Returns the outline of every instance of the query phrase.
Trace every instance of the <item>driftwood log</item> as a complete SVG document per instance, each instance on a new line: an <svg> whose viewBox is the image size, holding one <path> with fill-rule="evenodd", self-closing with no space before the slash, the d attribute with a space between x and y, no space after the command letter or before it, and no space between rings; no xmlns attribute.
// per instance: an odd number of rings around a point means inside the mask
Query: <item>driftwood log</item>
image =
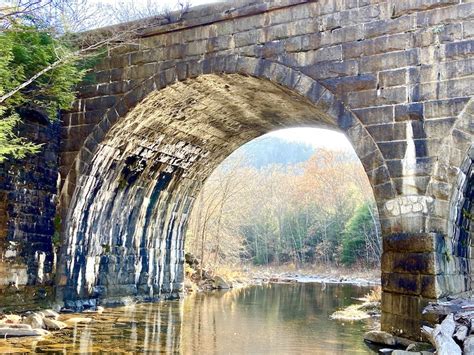
<svg viewBox="0 0 474 355"><path fill-rule="evenodd" d="M454 314L450 313L440 324L436 325L434 329L427 326L423 326L422 329L423 333L426 334L431 343L435 346L438 355L461 355L462 353L460 346L457 344L453 338L454 333L456 329L456 324L454 320Z"/></svg>

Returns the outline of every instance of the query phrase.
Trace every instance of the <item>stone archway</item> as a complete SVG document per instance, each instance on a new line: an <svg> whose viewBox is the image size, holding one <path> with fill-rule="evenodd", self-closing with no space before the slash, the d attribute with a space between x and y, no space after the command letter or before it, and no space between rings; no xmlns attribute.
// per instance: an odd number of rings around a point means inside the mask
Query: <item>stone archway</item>
<svg viewBox="0 0 474 355"><path fill-rule="evenodd" d="M58 298L73 302L87 298L105 298L113 301L127 295L144 299L175 295L181 284L183 234L193 197L197 192L197 177L206 178L216 164L240 144L269 130L283 125L314 124L324 125L343 131L350 140L366 171L378 206L384 242L384 254L382 260L383 311L382 324L383 329L417 337L421 320L420 309L429 301L437 298L439 291L438 263L435 259L439 236L425 225L431 222L432 206L438 202L416 185L418 168L407 174L402 170L393 182L383 155L369 132L359 119L326 88L297 70L266 60L231 55L187 62L183 76L177 67L172 67L145 80L110 107L84 143L63 185L61 196L61 210L65 221L64 240L57 281ZM155 216L161 223L154 231L161 242L154 250L161 250L160 266L152 269L160 275L150 276L150 258L123 255L118 257L112 252L110 243L92 246L86 238L78 239L67 230L81 230L92 205L95 212L108 207L93 203L85 208L76 208L81 192L96 195L106 184L94 185L89 178L100 177L105 169L112 182L117 180L117 170L97 167L97 156L121 157L128 167L120 166L126 178L135 181L153 165L143 164L143 158L128 159L114 150L120 147L120 140L110 136L111 132L126 132L127 121L132 129L140 126L133 119L129 122L127 117L143 118L160 109L160 93L166 93L176 99L189 98L167 113L169 120L161 129L171 129L174 118L189 130L158 140L169 147L168 158L154 158L161 164L177 165L179 169L156 168L152 186L157 186L157 193L150 189L139 198L155 204L152 209L145 208L130 214L131 221L136 222L136 216ZM190 95L175 93L205 83L205 78L214 78L219 89L213 92L216 98L224 98L222 105L227 108L216 112L247 112L251 121L235 122L224 117L213 121L216 127L201 130L202 138L188 140L193 127L184 123L198 110L199 103ZM280 105L265 105L265 98L257 101L245 96L245 85L240 85L239 80L250 86L248 92L272 92L273 97L278 98ZM229 131L219 139L222 145L212 144L207 148L210 133L217 128ZM257 116L249 114L245 107L256 103L262 105ZM287 112L305 112L303 116L288 117L280 108L291 108ZM105 285L111 280L115 283L112 300ZM145 142L136 148L153 150L154 142ZM403 190L407 182L415 182L407 197ZM122 146L129 146L135 139L127 135ZM114 141L117 146L110 149L103 142ZM199 167L199 160L205 161L198 170L188 171L191 166ZM240 88L229 95L226 91L234 86ZM108 276L107 270L118 271L112 278ZM102 276L99 281L92 275L99 271ZM413 128L414 122L408 121L405 126L409 125ZM137 249L141 248L142 242L136 242ZM122 263L124 268L116 267L117 262ZM81 253L70 253L75 248ZM239 105L232 105L236 98ZM81 211L77 217L74 211ZM251 123L260 122L260 126Z"/></svg>
<svg viewBox="0 0 474 355"><path fill-rule="evenodd" d="M183 236L189 210L202 182L225 157L242 144L273 129L287 126L316 125L342 130L347 134L364 166L380 203L394 194L386 166L376 145L356 117L334 98L330 92L311 79L296 71L267 61L256 61L245 58L228 57L214 63L234 63L234 75L227 65L227 73L205 74L179 82L174 75L160 74L156 78L171 77L170 83L160 91L151 86L149 92L136 97L136 105L113 125L107 114L86 141L76 163L80 168L73 195L62 200L71 200L66 217L65 236L60 267L59 296L69 301L87 298L106 298L110 300L130 295L143 299L169 296L178 293L181 284ZM72 171L66 180L70 184L76 172ZM107 276L108 270L114 270L113 277ZM104 125L112 126L107 133ZM93 276L100 270L100 278Z"/></svg>

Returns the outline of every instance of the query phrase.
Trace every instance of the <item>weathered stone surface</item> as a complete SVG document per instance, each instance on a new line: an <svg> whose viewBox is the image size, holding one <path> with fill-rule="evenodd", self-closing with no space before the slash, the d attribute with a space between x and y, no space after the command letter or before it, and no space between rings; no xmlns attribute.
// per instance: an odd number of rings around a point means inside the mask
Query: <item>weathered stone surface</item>
<svg viewBox="0 0 474 355"><path fill-rule="evenodd" d="M57 320L59 318L59 314L53 310L47 309L48 310L44 310L40 312L39 313L44 317L42 318L47 318Z"/></svg>
<svg viewBox="0 0 474 355"><path fill-rule="evenodd" d="M463 346L463 350L464 354L474 354L474 335L471 335L464 341Z"/></svg>
<svg viewBox="0 0 474 355"><path fill-rule="evenodd" d="M31 314L25 318L24 323L29 325L34 329L41 329L45 328L45 326L44 319L41 314L37 313L33 313Z"/></svg>
<svg viewBox="0 0 474 355"><path fill-rule="evenodd" d="M432 253L427 252L427 253L390 252L384 252L382 259L382 272L388 272L407 273L414 274L418 273L425 274L436 274L436 268L435 259Z"/></svg>
<svg viewBox="0 0 474 355"><path fill-rule="evenodd" d="M217 289L229 289L230 287L230 286L223 278L219 276L215 276L213 282L213 287Z"/></svg>
<svg viewBox="0 0 474 355"><path fill-rule="evenodd" d="M383 331L379 331L375 330L374 331L370 331L365 333L363 338L367 341L378 344L389 345L396 345L396 341L394 336L393 335Z"/></svg>
<svg viewBox="0 0 474 355"><path fill-rule="evenodd" d="M43 320L44 322L45 328L49 330L60 330L67 327L67 324L63 322L53 319L48 318L44 318Z"/></svg>
<svg viewBox="0 0 474 355"><path fill-rule="evenodd" d="M45 330L41 329L32 329L10 328L4 328L0 327L0 337L5 338L20 337L39 336L43 336L48 334L50 333Z"/></svg>
<svg viewBox="0 0 474 355"><path fill-rule="evenodd" d="M14 160L8 160L0 166L0 216L4 216L4 220L0 217L0 294L4 292L8 293L8 286L22 287L28 285L38 285L50 283L52 276L53 252L52 237L55 231L54 222L56 207L54 199L56 192L58 172L58 155L59 145L58 132L59 128L57 124L51 124L46 116L36 111L24 110L20 112L24 122L19 129L20 134L37 143L44 144L43 148L39 154L27 156L21 163ZM0 306L11 306L12 299L5 296L0 296Z"/></svg>

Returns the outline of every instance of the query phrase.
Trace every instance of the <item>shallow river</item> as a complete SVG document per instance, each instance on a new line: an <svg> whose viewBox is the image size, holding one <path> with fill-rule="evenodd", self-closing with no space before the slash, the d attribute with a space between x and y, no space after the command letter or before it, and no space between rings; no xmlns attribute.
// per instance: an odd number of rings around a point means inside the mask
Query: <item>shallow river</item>
<svg viewBox="0 0 474 355"><path fill-rule="evenodd" d="M358 354L373 353L362 340L362 334L373 327L374 320L351 322L332 321L328 318L332 312L355 301L351 298L364 296L371 288L348 285L327 285L323 287L317 283L297 283L293 284L273 284L229 291L187 296L184 301L173 301L151 304L141 304L107 309L101 314L78 315L94 318L90 324L78 324L74 327L35 342L25 339L0 341L0 353L12 350L27 352L85 353L102 352L212 354Z"/></svg>

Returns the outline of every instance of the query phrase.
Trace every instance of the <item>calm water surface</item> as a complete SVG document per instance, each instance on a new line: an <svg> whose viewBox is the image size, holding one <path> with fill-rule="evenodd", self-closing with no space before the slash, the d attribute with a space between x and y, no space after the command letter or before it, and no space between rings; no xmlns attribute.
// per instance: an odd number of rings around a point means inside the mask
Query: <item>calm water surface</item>
<svg viewBox="0 0 474 355"><path fill-rule="evenodd" d="M100 315L80 315L94 318L90 324L78 324L74 327L35 342L23 339L12 341L0 340L0 353L12 350L27 352L85 353L102 352L212 354L359 354L374 353L362 342L362 334L373 327L374 320L354 322L341 322L328 319L331 313L354 302L352 298L364 296L371 288L348 285L326 285L325 289L318 283L299 283L295 284L273 284L229 291L187 296L184 301L173 301L151 304L141 304L124 307L107 309Z"/></svg>

